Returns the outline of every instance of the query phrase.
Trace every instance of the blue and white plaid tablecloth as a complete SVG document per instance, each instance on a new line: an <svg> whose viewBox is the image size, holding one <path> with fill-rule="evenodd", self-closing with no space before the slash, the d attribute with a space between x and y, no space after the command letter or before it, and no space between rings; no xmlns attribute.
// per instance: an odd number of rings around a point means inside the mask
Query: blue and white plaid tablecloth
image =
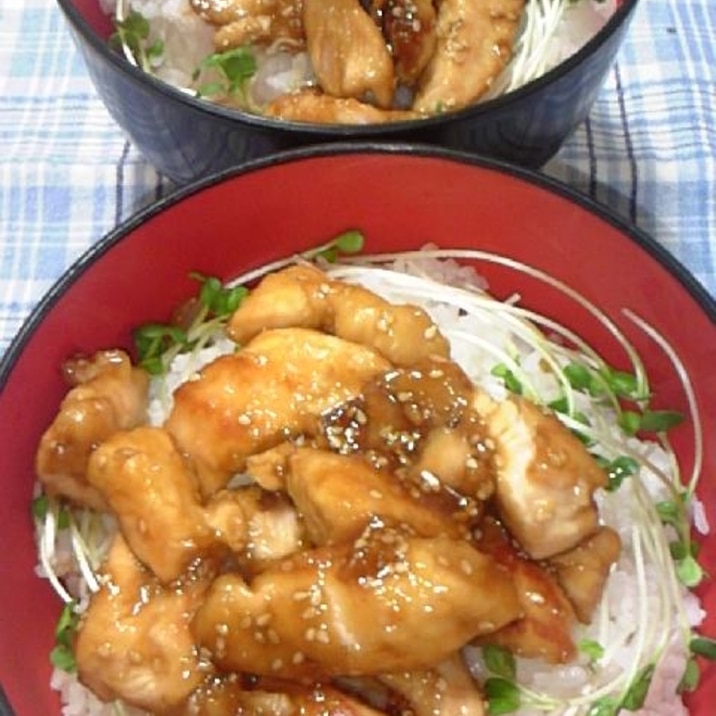
<svg viewBox="0 0 716 716"><path fill-rule="evenodd" d="M38 300L60 275L90 244L142 207L173 190L171 183L157 174L124 137L97 98L60 11L52 0L0 0L0 354ZM716 289L716 0L641 0L626 40L591 115L544 171L589 194L641 227L672 252L714 296Z"/></svg>

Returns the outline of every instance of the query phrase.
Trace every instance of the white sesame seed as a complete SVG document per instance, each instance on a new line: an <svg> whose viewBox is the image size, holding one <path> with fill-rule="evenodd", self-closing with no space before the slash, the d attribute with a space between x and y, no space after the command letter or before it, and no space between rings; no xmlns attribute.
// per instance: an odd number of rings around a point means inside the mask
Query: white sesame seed
<svg viewBox="0 0 716 716"><path fill-rule="evenodd" d="M323 630L319 630L316 634L316 640L321 643L326 644L330 643L330 637L327 631Z"/></svg>
<svg viewBox="0 0 716 716"><path fill-rule="evenodd" d="M268 629L267 634L269 642L275 645L279 643L280 643L280 638L277 632L273 629Z"/></svg>

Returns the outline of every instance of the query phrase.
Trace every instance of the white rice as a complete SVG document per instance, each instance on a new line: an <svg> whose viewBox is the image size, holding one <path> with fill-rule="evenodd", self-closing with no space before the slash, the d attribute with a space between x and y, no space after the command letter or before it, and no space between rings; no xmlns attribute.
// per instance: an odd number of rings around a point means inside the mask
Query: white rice
<svg viewBox="0 0 716 716"><path fill-rule="evenodd" d="M516 88L540 76L569 58L600 30L617 9L619 0L528 0L516 43L513 60L493 82L490 89L481 99L489 99ZM193 75L203 59L214 52L213 39L215 28L201 19L191 8L188 0L129 0L128 5L148 19L151 29L149 43L159 38L164 44L163 56L152 69L157 77L174 86L191 92L195 82ZM286 92L316 83L306 52L293 53L273 47L255 50L258 70L251 84L251 102L259 107ZM100 0L101 8L109 15L115 15L117 0ZM410 97L405 98L405 91L398 91L395 105L409 107Z"/></svg>
<svg viewBox="0 0 716 716"><path fill-rule="evenodd" d="M705 615L696 597L675 580L667 586L678 591L680 603L675 606L666 597L663 569L657 569L659 543L636 529L642 520L638 491L642 485L654 502L671 498L664 485L648 467L642 467L638 480L627 480L616 492L600 492L597 497L602 521L619 532L623 546L622 555L609 576L604 596L591 625L577 627L574 640L590 639L604 646L605 652L596 669L583 654L573 663L560 666L549 665L537 659L517 659L518 683L541 698L542 706L526 705L515 712L516 716L575 716L587 714L590 703L607 687L622 691L645 663L644 653L658 660L647 698L638 716L677 716L687 712L676 690L689 658L683 634L701 623ZM453 356L471 378L498 399L505 397L504 385L491 374L496 354L520 352L520 364L529 374L532 386L543 396L559 393L553 377L541 368L542 356L502 320L495 322L496 301L482 316L475 312L465 315L453 305L448 306L420 287L412 286L409 278L387 282L382 272L348 268L333 269L337 277L352 281L358 275L362 284L390 301L419 303L429 312L451 343ZM153 382L149 413L150 423L160 426L171 408L171 392L206 363L236 347L224 338L200 353L179 355L167 379ZM101 703L78 683L75 676L56 671L51 686L61 694L64 716L139 716L140 711ZM484 284L474 271L452 262L424 260L418 264L398 262L398 269L416 274L429 274L441 282L482 291ZM624 449L643 456L655 470L671 471L670 456L656 443L623 438L615 427L612 438ZM67 576L76 568L66 557L70 545L60 542L57 547L56 571ZM596 410L585 398L583 408L595 422L614 425L614 415L607 407ZM478 649L466 649L474 675L481 681L488 675ZM693 514L699 530L705 534L709 529L702 506L696 501ZM477 349L471 337L488 334L496 352ZM634 558L641 552L645 556L642 563ZM87 589L79 592L86 604ZM114 528L111 522L104 525L109 533Z"/></svg>

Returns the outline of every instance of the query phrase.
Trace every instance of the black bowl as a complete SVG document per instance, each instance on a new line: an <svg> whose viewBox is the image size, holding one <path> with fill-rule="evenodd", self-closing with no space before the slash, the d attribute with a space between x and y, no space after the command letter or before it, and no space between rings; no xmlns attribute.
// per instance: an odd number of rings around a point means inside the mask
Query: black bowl
<svg viewBox="0 0 716 716"><path fill-rule="evenodd" d="M135 68L107 45L111 24L99 9L98 0L58 0L98 93L119 126L154 167L177 183L184 183L247 160L302 145L355 139L422 142L501 159L535 169L552 157L576 126L586 118L620 47L638 0L625 0L605 25L582 49L548 73L509 94L459 111L425 119L377 125L356 126L307 124L264 118L201 101Z"/></svg>

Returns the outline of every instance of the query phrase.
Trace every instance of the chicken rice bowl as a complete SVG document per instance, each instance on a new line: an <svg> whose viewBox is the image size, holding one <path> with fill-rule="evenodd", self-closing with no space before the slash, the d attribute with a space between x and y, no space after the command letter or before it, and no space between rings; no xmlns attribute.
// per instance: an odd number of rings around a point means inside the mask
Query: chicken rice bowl
<svg viewBox="0 0 716 716"><path fill-rule="evenodd" d="M117 29L111 42L132 64L195 96L244 111L289 121L329 124L375 124L419 119L457 110L513 90L538 77L567 59L591 39L615 12L620 0L368 0L111 0L102 0L103 9L113 17Z"/></svg>
<svg viewBox="0 0 716 716"><path fill-rule="evenodd" d="M704 577L695 556L693 530L709 531L696 491L701 441L698 412L691 401L691 415L650 408L650 386L640 358L615 326L575 292L525 265L511 266L562 290L604 322L631 361L627 369L614 368L576 333L520 305L519 296L497 301L475 269L479 262L511 263L501 255L433 248L393 255L352 256L363 244L359 233L349 232L324 247L244 275L229 285L197 274L200 291L166 322L137 327L135 355L115 346L68 358L63 368L69 389L38 447L35 516L40 572L67 604L57 628L52 687L61 692L64 714L103 716L113 714L328 714L445 716L490 714L611 716L623 710L646 714L687 714L682 696L699 682L695 656L711 654L714 644L696 631L704 615L692 589ZM684 418L692 422L696 457L693 474L683 475L666 434ZM689 395L693 394L674 350L634 314L630 320L668 354Z"/></svg>

